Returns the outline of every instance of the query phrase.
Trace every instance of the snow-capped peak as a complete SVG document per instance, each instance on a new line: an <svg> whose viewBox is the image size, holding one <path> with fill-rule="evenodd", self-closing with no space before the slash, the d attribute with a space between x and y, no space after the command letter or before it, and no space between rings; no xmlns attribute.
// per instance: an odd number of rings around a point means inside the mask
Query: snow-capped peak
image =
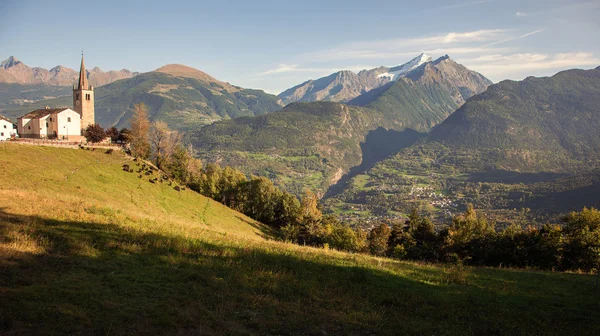
<svg viewBox="0 0 600 336"><path fill-rule="evenodd" d="M388 77L391 81L395 81L399 78L403 77L411 71L415 69L425 63L433 61L429 55L423 53L406 63L402 65L396 67L390 68L388 72L384 73L378 75L378 77Z"/></svg>

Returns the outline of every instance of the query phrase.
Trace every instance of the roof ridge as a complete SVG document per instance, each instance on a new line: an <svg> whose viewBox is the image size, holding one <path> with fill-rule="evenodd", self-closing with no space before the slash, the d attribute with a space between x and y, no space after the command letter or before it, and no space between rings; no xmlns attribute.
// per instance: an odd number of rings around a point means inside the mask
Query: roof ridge
<svg viewBox="0 0 600 336"><path fill-rule="evenodd" d="M33 119L42 117L53 113L60 112L71 108L65 107L61 108L55 108L51 109L47 108L37 109L30 112L22 116L21 118L31 118Z"/></svg>

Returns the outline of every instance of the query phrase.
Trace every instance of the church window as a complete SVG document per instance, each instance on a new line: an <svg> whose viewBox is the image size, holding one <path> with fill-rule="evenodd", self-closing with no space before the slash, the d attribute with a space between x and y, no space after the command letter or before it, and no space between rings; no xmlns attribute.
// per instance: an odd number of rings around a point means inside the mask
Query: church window
<svg viewBox="0 0 600 336"><path fill-rule="evenodd" d="M53 121L51 116L49 119L51 122Z"/></svg>
<svg viewBox="0 0 600 336"><path fill-rule="evenodd" d="M49 125L47 121L46 123L46 127L49 127Z"/></svg>
<svg viewBox="0 0 600 336"><path fill-rule="evenodd" d="M32 129L31 128L31 126L28 126L28 130Z"/></svg>
<svg viewBox="0 0 600 336"><path fill-rule="evenodd" d="M76 99L79 100L79 93L76 93Z"/></svg>
<svg viewBox="0 0 600 336"><path fill-rule="evenodd" d="M3 131L1 134L0 132L0 136L4 136L4 135Z"/></svg>
<svg viewBox="0 0 600 336"><path fill-rule="evenodd" d="M71 122L71 118L69 116L67 119L67 122Z"/></svg>

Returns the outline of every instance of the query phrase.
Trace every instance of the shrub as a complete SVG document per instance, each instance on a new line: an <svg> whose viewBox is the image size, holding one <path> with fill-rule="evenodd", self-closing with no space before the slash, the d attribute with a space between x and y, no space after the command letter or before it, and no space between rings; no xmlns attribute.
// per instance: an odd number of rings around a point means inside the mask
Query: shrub
<svg viewBox="0 0 600 336"><path fill-rule="evenodd" d="M90 142L95 143L100 142L106 138L106 134L104 129L98 124L91 124L86 127L83 134L87 141Z"/></svg>

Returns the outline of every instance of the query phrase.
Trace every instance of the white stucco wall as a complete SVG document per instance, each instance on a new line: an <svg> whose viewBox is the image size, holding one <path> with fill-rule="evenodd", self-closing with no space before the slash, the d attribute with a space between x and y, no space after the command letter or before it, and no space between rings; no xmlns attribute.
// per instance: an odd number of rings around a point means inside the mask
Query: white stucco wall
<svg viewBox="0 0 600 336"><path fill-rule="evenodd" d="M13 128L13 124L12 123L5 120L0 119L0 141L4 141L10 139L12 135L17 133L17 130Z"/></svg>
<svg viewBox="0 0 600 336"><path fill-rule="evenodd" d="M41 117L32 119L26 118L18 118L18 128L20 136L26 138L47 138L52 139L56 138L60 140L67 139L72 136L81 136L81 115L72 109L64 109L64 110Z"/></svg>
<svg viewBox="0 0 600 336"><path fill-rule="evenodd" d="M59 139L66 138L70 136L77 136L81 135L81 118L80 114L75 111L71 109L67 109L63 111L56 114L55 115L57 119L57 134Z"/></svg>
<svg viewBox="0 0 600 336"><path fill-rule="evenodd" d="M48 121L49 115L36 119L35 118L34 122L37 121L37 124L39 129L39 133L40 137L45 138L46 138L48 134L48 130L49 126L47 123Z"/></svg>

